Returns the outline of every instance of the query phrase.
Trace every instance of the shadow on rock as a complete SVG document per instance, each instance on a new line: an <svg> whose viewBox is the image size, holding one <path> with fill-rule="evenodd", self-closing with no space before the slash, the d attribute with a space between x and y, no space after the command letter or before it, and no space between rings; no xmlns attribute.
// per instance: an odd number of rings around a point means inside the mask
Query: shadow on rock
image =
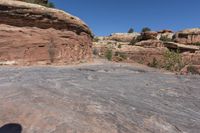
<svg viewBox="0 0 200 133"><path fill-rule="evenodd" d="M1 127L0 129L0 133L22 133L22 126L19 124L14 123L10 123L8 124L7 124Z"/></svg>

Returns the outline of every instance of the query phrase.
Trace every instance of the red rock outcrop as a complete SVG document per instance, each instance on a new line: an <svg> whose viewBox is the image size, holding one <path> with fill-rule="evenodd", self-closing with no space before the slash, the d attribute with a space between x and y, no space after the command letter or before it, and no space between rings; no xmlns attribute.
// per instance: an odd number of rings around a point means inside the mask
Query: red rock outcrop
<svg viewBox="0 0 200 133"><path fill-rule="evenodd" d="M188 65L184 67L184 68L179 72L184 75L191 74L199 74L200 76L200 65Z"/></svg>
<svg viewBox="0 0 200 133"><path fill-rule="evenodd" d="M141 35L141 40L147 40L152 39L157 40L158 33L153 31L148 31L146 32L142 32Z"/></svg>
<svg viewBox="0 0 200 133"><path fill-rule="evenodd" d="M166 47L171 50L176 50L174 51L179 50L179 52L189 52L196 53L194 52L200 50L200 47L191 45L186 45L173 42L164 42L165 47Z"/></svg>
<svg viewBox="0 0 200 133"><path fill-rule="evenodd" d="M200 51L196 51L195 53L190 53L188 52L182 53L182 57L184 64L191 65L200 65Z"/></svg>
<svg viewBox="0 0 200 133"><path fill-rule="evenodd" d="M139 33L135 32L133 33L116 33L112 34L108 37L105 39L110 40L112 40L120 42L129 42L134 38L140 35Z"/></svg>
<svg viewBox="0 0 200 133"><path fill-rule="evenodd" d="M135 46L139 46L147 48L153 48L160 47L164 47L164 45L162 41L156 40L146 40L142 41L135 43Z"/></svg>
<svg viewBox="0 0 200 133"><path fill-rule="evenodd" d="M83 61L87 61L91 59L92 55L92 34L90 30L87 25L78 18L59 10L47 8L42 6L27 3L18 1L11 1L1 0L0 3L0 64L13 64L22 65L43 64L47 64L51 63L58 64L68 64Z"/></svg>
<svg viewBox="0 0 200 133"><path fill-rule="evenodd" d="M189 44L187 45L198 43L200 42L200 28L195 28L191 29L187 29L176 33L174 37L174 41L175 41L182 44Z"/></svg>

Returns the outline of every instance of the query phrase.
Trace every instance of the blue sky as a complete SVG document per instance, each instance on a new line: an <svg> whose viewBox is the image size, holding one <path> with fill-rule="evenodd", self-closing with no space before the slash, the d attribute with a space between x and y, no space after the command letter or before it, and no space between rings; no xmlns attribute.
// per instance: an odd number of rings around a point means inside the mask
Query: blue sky
<svg viewBox="0 0 200 133"><path fill-rule="evenodd" d="M177 31L182 29L196 27L200 27L200 0L49 0L54 2L57 8L64 10L82 19L91 29L95 35L108 35L115 32L127 32L130 27L132 27L139 32L144 27L149 27L153 30L170 29Z"/></svg>

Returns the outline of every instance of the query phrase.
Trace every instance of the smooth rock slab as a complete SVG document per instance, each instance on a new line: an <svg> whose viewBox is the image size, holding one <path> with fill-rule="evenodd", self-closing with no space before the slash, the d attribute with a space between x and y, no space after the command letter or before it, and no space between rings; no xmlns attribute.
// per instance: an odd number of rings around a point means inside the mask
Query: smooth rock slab
<svg viewBox="0 0 200 133"><path fill-rule="evenodd" d="M178 76L173 74L165 73L151 69L135 67L122 64L107 64L78 66L74 67L26 67L22 68L18 67L1 67L0 72L0 127L9 123L17 123L21 125L24 133L112 133L199 133L200 129L200 76Z"/></svg>

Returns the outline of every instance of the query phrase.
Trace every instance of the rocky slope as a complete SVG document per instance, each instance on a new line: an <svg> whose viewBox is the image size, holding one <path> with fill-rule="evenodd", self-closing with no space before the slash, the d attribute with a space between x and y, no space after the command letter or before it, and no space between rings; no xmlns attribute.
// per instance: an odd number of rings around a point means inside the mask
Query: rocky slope
<svg viewBox="0 0 200 133"><path fill-rule="evenodd" d="M83 61L87 61L91 59L91 53L92 41L91 43L92 34L90 30L86 24L78 18L60 10L47 8L39 5L26 3L24 2L9 0L1 0L0 3L0 64L13 64L22 65L43 64L47 64L51 63L58 64L66 64L78 62Z"/></svg>
<svg viewBox="0 0 200 133"><path fill-rule="evenodd" d="M144 32L140 34L135 33L131 41L127 37L127 33L123 34L117 34L118 40L111 36L98 38L94 43L94 53L102 57L107 56L111 56L106 54L111 50L113 56L112 60L114 61L135 62L140 63L151 66L161 68L169 67L173 66L175 67L179 66L178 71L185 66L190 65L200 65L200 40L198 37L200 33L198 29L189 29L174 33L169 30L165 30L157 32L153 31ZM188 37L184 39L178 34L183 34ZM168 51L178 51L178 54Z"/></svg>

